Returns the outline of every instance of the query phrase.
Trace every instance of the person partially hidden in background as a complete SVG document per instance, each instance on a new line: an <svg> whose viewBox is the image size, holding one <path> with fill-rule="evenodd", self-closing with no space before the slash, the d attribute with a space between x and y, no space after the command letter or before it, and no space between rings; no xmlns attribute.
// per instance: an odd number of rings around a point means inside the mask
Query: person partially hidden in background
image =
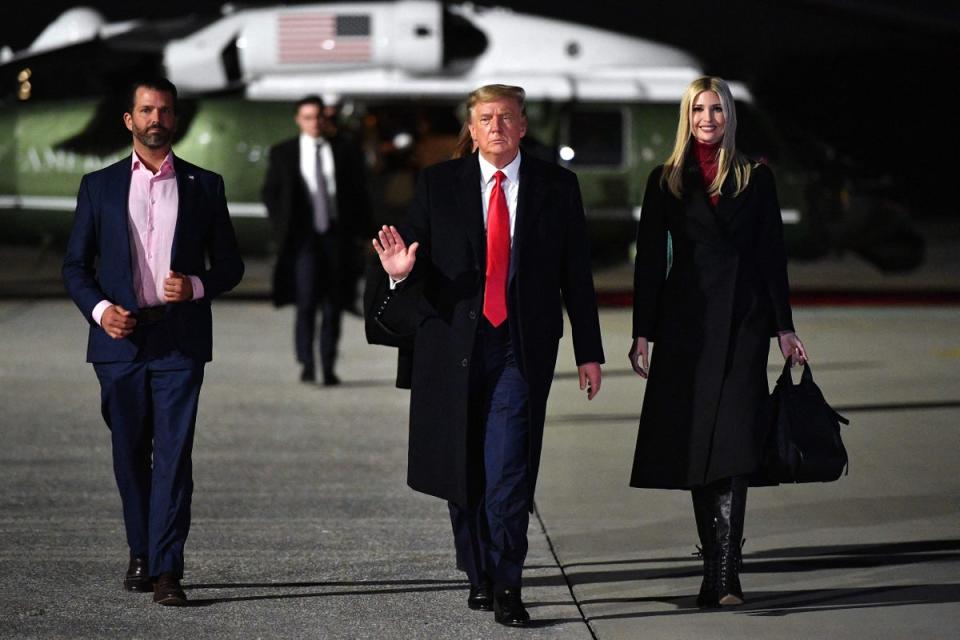
<svg viewBox="0 0 960 640"><path fill-rule="evenodd" d="M300 131L298 136L279 143L270 150L268 167L262 193L278 246L278 255L273 276L273 300L276 307L294 303L296 308L294 335L296 357L301 366L300 380L309 383L316 381L316 318L318 309L322 317L319 339L319 352L324 386L333 386L341 383L335 369L337 359L343 309L353 309L357 281L362 270L360 251L372 231L362 149L329 133L335 130L327 119L323 101L317 96L307 96L296 103L294 119Z"/></svg>
<svg viewBox="0 0 960 640"><path fill-rule="evenodd" d="M176 157L170 148L176 128L177 90L166 78L137 82L131 89L129 107L122 119L132 134L133 155L81 178L76 211L62 270L65 287L90 326L87 354L101 385L101 412L111 432L113 467L122 502L130 561L122 584L128 591L153 592L154 601L162 605L183 605L188 602L180 584L184 571L184 548L190 525L192 491L192 450L204 364L212 359L212 300L238 284L245 270L228 212L222 177Z"/></svg>

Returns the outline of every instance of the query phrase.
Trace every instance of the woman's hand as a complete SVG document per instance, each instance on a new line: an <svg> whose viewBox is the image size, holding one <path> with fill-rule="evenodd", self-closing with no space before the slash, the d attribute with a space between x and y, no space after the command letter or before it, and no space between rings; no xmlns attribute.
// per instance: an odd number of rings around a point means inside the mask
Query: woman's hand
<svg viewBox="0 0 960 640"><path fill-rule="evenodd" d="M405 279L413 269L416 258L416 252L419 246L419 242L413 242L408 249L402 237L394 226L384 225L372 242L375 250L385 271L393 281L399 281Z"/></svg>
<svg viewBox="0 0 960 640"><path fill-rule="evenodd" d="M793 330L779 333L779 345L784 359L791 359L791 366L803 363L807 361L808 357L802 342Z"/></svg>
<svg viewBox="0 0 960 640"><path fill-rule="evenodd" d="M649 344L647 338L643 337L636 337L628 355L631 366L636 373L645 379L648 377L649 363Z"/></svg>

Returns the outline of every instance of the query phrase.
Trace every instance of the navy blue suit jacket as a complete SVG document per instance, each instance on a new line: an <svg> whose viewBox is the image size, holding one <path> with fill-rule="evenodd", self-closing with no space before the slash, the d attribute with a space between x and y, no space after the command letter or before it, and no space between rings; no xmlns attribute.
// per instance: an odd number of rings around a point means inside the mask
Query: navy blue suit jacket
<svg viewBox="0 0 960 640"><path fill-rule="evenodd" d="M129 156L115 164L84 176L79 189L75 218L63 263L62 274L68 292L90 325L87 362L121 362L135 360L142 342L142 334L137 330L124 339L113 339L92 320L92 311L100 301L106 299L136 314L139 309L134 287L128 218L128 201L131 176L131 160ZM171 257L171 270L200 278L205 296L199 300L166 305L165 324L176 348L189 357L203 361L212 360L212 333L211 300L240 282L244 268L227 208L222 177L174 156L179 205Z"/></svg>

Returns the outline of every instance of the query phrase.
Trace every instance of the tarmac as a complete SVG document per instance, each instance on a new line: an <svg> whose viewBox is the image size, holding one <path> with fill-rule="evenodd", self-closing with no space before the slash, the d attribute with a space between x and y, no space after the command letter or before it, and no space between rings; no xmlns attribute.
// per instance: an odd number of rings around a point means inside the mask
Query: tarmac
<svg viewBox="0 0 960 640"><path fill-rule="evenodd" d="M852 422L842 431L851 459L849 475L835 482L750 490L743 581L748 603L740 607L702 613L694 606L700 572L690 498L682 492L631 489L627 485L644 386L628 367L630 311L606 308L600 313L607 356L601 393L592 403L578 389L569 338L564 337L548 413L536 515L532 517L524 596L536 624L525 630L497 626L491 614L467 610L465 577L455 569L446 505L405 487L408 394L393 387L395 361L389 349L365 345L360 319L346 316L338 388L299 384L292 352L292 312L257 299L222 301L215 305L215 359L207 368L195 443L193 517L184 582L192 607L166 609L120 587L127 554L96 377L84 361L86 323L64 298L7 298L0 300L0 469L0 638L451 638L662 639L711 638L955 638L960 624L960 318L960 306L796 307L795 322L812 358L813 374L829 401ZM780 370L772 353L771 381Z"/></svg>

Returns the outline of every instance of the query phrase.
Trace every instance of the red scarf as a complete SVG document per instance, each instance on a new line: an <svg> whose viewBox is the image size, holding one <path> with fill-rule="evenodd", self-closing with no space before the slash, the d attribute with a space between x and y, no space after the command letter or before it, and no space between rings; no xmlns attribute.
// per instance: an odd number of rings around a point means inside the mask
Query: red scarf
<svg viewBox="0 0 960 640"><path fill-rule="evenodd" d="M710 187L718 172L719 158L719 143L710 145L701 143L695 140L694 145L695 154L703 177L705 191L708 192ZM712 207L716 207L719 200L719 193L709 196Z"/></svg>

